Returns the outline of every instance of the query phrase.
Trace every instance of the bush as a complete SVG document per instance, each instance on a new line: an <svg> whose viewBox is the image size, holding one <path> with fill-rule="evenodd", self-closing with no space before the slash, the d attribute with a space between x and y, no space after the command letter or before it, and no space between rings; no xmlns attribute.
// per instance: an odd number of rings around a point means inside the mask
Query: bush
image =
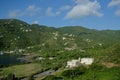
<svg viewBox="0 0 120 80"><path fill-rule="evenodd" d="M54 75L50 75L41 80L63 80L63 78L61 77L57 77Z"/></svg>
<svg viewBox="0 0 120 80"><path fill-rule="evenodd" d="M0 63L0 68L3 68L5 66L1 64Z"/></svg>
<svg viewBox="0 0 120 80"><path fill-rule="evenodd" d="M62 73L62 76L69 77L76 77L85 73L85 68L83 67L80 67L76 68L67 70Z"/></svg>
<svg viewBox="0 0 120 80"><path fill-rule="evenodd" d="M63 66L60 64L54 64L56 65L52 66L52 69L56 71Z"/></svg>
<svg viewBox="0 0 120 80"><path fill-rule="evenodd" d="M32 73L31 75L29 75L27 80L34 80L33 75Z"/></svg>
<svg viewBox="0 0 120 80"><path fill-rule="evenodd" d="M15 80L15 75L13 73L9 73L7 76L7 80Z"/></svg>
<svg viewBox="0 0 120 80"><path fill-rule="evenodd" d="M91 70L104 70L105 68L105 67L99 64L92 64L90 67Z"/></svg>

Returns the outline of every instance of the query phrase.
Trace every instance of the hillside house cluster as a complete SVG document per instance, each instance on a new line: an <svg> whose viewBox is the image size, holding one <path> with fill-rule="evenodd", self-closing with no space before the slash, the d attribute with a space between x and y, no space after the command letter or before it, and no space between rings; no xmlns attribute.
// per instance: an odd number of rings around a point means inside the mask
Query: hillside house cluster
<svg viewBox="0 0 120 80"><path fill-rule="evenodd" d="M90 65L94 62L94 58L80 58L77 60L71 60L67 62L67 66L65 67L70 68L77 67L81 65Z"/></svg>

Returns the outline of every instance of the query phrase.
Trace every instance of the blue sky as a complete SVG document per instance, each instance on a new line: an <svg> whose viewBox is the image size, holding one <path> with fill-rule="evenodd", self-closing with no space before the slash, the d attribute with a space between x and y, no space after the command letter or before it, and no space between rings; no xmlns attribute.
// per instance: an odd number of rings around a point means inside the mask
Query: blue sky
<svg viewBox="0 0 120 80"><path fill-rule="evenodd" d="M31 24L33 23L37 23L41 25L45 25L55 27L73 26L83 26L87 28L94 29L112 29L116 30L120 29L120 0L0 0L0 19L13 18L19 19Z"/></svg>

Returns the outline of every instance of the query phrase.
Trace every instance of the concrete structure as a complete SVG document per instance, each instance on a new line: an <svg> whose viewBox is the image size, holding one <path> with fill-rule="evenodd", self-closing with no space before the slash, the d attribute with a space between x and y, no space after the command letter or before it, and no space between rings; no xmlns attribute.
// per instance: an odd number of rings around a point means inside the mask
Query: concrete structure
<svg viewBox="0 0 120 80"><path fill-rule="evenodd" d="M53 57L49 57L49 60L53 60L54 58Z"/></svg>
<svg viewBox="0 0 120 80"><path fill-rule="evenodd" d="M67 68L78 67L80 65L80 61L78 60L72 60L67 62L67 67L66 65Z"/></svg>
<svg viewBox="0 0 120 80"><path fill-rule="evenodd" d="M0 53L0 55L3 55L4 54L1 50Z"/></svg>
<svg viewBox="0 0 120 80"><path fill-rule="evenodd" d="M39 56L38 60L41 61L45 59L46 58L40 57Z"/></svg>
<svg viewBox="0 0 120 80"><path fill-rule="evenodd" d="M65 67L70 68L77 67L81 65L91 65L94 61L94 59L92 58L80 58L77 60L71 60L67 62L67 66Z"/></svg>
<svg viewBox="0 0 120 80"><path fill-rule="evenodd" d="M90 65L94 62L94 59L92 58L81 58L81 64Z"/></svg>

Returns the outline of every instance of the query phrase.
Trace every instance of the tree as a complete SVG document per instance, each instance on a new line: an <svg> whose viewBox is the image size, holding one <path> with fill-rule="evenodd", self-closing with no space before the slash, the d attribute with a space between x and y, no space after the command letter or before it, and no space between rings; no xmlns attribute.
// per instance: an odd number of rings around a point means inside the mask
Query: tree
<svg viewBox="0 0 120 80"><path fill-rule="evenodd" d="M15 75L13 73L9 73L7 76L7 80L15 80Z"/></svg>
<svg viewBox="0 0 120 80"><path fill-rule="evenodd" d="M55 75L49 75L43 79L41 80L62 80L64 78L60 77L56 77Z"/></svg>
<svg viewBox="0 0 120 80"><path fill-rule="evenodd" d="M32 73L31 75L29 75L27 80L34 80L33 75Z"/></svg>
<svg viewBox="0 0 120 80"><path fill-rule="evenodd" d="M76 77L85 73L85 68L83 67L80 67L72 69L66 70L61 74L65 77L73 77L71 78Z"/></svg>

